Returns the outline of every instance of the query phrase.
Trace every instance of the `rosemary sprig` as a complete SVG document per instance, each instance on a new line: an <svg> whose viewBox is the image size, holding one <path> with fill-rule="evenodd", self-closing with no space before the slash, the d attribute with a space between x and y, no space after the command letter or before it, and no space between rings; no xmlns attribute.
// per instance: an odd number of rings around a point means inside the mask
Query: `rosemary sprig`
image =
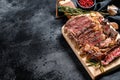
<svg viewBox="0 0 120 80"><path fill-rule="evenodd" d="M63 15L70 16L77 16L78 15L90 13L92 11L83 10L79 8L73 8L65 6L59 6L58 8L58 12L63 12L65 14ZM107 13L103 12L99 12L104 16L109 15L109 13L105 12Z"/></svg>
<svg viewBox="0 0 120 80"><path fill-rule="evenodd" d="M100 63L94 60L88 60L85 62L90 63L88 66L99 66Z"/></svg>
<svg viewBox="0 0 120 80"><path fill-rule="evenodd" d="M92 66L99 67L100 71L103 72L104 72L104 68L102 64L100 63L102 62L98 62L93 60L87 60L86 62L90 64L86 66L88 66L88 67Z"/></svg>
<svg viewBox="0 0 120 80"><path fill-rule="evenodd" d="M59 6L58 9L59 12L62 12L66 14L64 15L76 16L76 15L85 14L89 12L90 11L83 10L79 8L73 8L65 6Z"/></svg>
<svg viewBox="0 0 120 80"><path fill-rule="evenodd" d="M101 65L98 63L91 63L87 66L96 66L94 67Z"/></svg>

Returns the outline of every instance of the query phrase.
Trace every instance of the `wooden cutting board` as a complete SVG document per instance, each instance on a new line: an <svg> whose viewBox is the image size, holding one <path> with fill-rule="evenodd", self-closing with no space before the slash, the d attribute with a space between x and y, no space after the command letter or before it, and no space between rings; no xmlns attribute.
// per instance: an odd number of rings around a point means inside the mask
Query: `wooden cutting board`
<svg viewBox="0 0 120 80"><path fill-rule="evenodd" d="M89 74L92 79L93 80L94 80L98 77L103 74L114 70L120 67L120 58L119 58L115 60L110 64L102 69L104 69L104 72L101 72L100 69L94 66L89 66L88 67L89 63L86 63L86 57L84 57L84 58L79 55L79 51L75 48L75 46L74 42L73 42L68 38L66 33L64 31L64 25L62 28L62 33L64 37L74 52L77 57L84 67Z"/></svg>

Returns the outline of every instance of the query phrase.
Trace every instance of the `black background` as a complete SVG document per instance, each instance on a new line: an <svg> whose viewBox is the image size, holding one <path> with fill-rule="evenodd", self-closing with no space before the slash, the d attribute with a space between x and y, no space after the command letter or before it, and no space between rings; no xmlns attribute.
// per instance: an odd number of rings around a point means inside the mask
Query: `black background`
<svg viewBox="0 0 120 80"><path fill-rule="evenodd" d="M61 33L61 28L65 22L67 20L63 19L59 19L59 20L55 19L55 5L56 1L54 0L0 0L0 80L90 80L89 76L67 43L63 37ZM118 69L102 77L98 80L120 80L120 69Z"/></svg>

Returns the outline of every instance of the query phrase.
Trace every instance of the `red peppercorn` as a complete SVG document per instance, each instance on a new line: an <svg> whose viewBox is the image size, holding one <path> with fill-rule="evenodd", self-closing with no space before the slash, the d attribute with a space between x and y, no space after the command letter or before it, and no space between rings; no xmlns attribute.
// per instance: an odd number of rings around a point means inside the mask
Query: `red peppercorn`
<svg viewBox="0 0 120 80"><path fill-rule="evenodd" d="M83 7L89 8L90 7L94 4L94 1L92 0L78 0L79 4Z"/></svg>

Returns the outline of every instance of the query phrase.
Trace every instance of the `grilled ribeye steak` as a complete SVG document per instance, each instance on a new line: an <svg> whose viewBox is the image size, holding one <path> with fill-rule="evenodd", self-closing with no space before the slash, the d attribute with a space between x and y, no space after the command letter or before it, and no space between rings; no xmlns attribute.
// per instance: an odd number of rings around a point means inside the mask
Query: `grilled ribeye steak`
<svg viewBox="0 0 120 80"><path fill-rule="evenodd" d="M120 56L120 51L119 47L114 48L114 50L113 49L113 47L119 42L115 39L117 39L118 32L113 29L110 25L108 21L103 18L103 16L101 16L98 12L97 15L89 15L91 14L77 16L67 21L66 25L65 23L64 31L67 35L70 40L74 42L77 49L81 52L80 55L86 55L87 57L87 59L99 61L104 65L108 64L112 61L118 56ZM109 51L111 51L112 49L113 51L113 52L110 53ZM111 58L108 58L112 56L115 56Z"/></svg>

